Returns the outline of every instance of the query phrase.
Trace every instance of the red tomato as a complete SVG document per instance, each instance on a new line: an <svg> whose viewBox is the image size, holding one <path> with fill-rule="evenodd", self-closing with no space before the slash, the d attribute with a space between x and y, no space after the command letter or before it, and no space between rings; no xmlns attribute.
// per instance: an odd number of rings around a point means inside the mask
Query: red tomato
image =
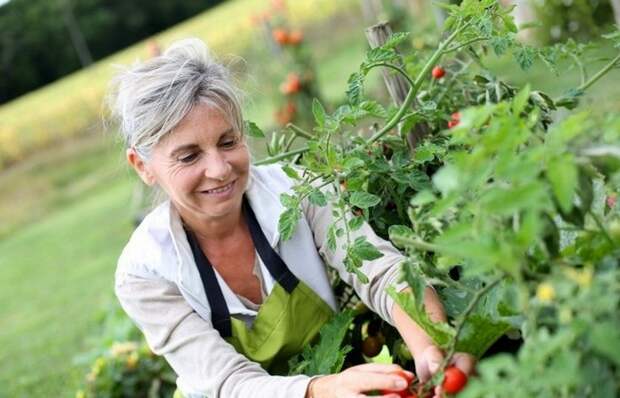
<svg viewBox="0 0 620 398"><path fill-rule="evenodd" d="M438 79L442 78L446 73L444 69L440 66L435 66L432 70L432 74L433 78Z"/></svg>
<svg viewBox="0 0 620 398"><path fill-rule="evenodd" d="M416 394L414 392L410 391L409 387L402 390L381 390L381 395L395 394L399 394L401 398L407 398L416 397ZM415 378L415 376L409 374L402 370L397 371L391 374L397 375L405 379L409 386Z"/></svg>
<svg viewBox="0 0 620 398"><path fill-rule="evenodd" d="M274 29L272 32L273 39L279 44L283 45L288 43L289 39L289 35L287 31L283 29L279 28L278 29Z"/></svg>
<svg viewBox="0 0 620 398"><path fill-rule="evenodd" d="M442 386L443 390L447 393L453 394L457 393L463 389L467 382L467 376L459 368L452 366L445 369L444 380Z"/></svg>
<svg viewBox="0 0 620 398"><path fill-rule="evenodd" d="M459 121L457 120L450 120L448 123L448 128L452 128L458 125L459 123Z"/></svg>
<svg viewBox="0 0 620 398"><path fill-rule="evenodd" d="M451 116L451 120L460 121L461 116L460 112L454 112Z"/></svg>
<svg viewBox="0 0 620 398"><path fill-rule="evenodd" d="M300 44L303 40L303 33L299 30L295 30L290 33L288 39L288 44L295 45Z"/></svg>

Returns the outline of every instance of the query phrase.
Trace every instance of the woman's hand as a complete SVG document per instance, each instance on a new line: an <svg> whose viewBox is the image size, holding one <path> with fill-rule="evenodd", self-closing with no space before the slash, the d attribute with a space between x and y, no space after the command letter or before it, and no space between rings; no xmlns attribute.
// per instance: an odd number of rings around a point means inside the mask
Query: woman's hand
<svg viewBox="0 0 620 398"><path fill-rule="evenodd" d="M430 345L414 358L418 379L423 383L427 381L438 371L440 366L444 359L444 354L439 348L433 345ZM448 365L454 366L461 370L466 375L469 377L474 371L476 361L474 357L467 353L462 353L460 352L453 355ZM442 388L440 384L434 388L434 398L442 396Z"/></svg>
<svg viewBox="0 0 620 398"><path fill-rule="evenodd" d="M305 398L359 398L368 397L364 393L376 390L401 390L407 388L407 381L402 377L394 373L399 372L406 372L409 376L413 377L413 373L402 370L400 366L396 365L368 363L369 364L358 365L347 369L338 374L322 376L312 380L309 385ZM382 396L385 398L398 398L399 394L391 394Z"/></svg>
<svg viewBox="0 0 620 398"><path fill-rule="evenodd" d="M416 367L417 377L421 382L425 382L431 378L438 371L440 366L444 359L444 354L439 348L434 345L430 345L414 358ZM467 353L455 353L452 357L449 364L455 366L468 376L473 372L475 365L475 358L471 355Z"/></svg>

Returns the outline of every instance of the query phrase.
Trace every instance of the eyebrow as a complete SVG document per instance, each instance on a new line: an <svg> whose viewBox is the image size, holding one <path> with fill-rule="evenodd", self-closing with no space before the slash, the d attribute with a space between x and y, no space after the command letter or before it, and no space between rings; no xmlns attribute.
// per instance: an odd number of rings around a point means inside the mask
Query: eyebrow
<svg viewBox="0 0 620 398"><path fill-rule="evenodd" d="M169 157L173 157L185 151L192 149L196 149L199 145L191 143L193 144L189 144L181 145L175 148L171 151ZM223 136L234 132L234 128L230 126L230 128L226 130L221 133L220 134L219 138L223 137Z"/></svg>

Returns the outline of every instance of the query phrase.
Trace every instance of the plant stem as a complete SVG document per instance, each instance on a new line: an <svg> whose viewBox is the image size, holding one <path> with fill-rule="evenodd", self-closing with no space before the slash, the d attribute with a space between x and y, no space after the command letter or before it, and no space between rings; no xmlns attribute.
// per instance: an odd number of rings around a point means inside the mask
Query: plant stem
<svg viewBox="0 0 620 398"><path fill-rule="evenodd" d="M584 91L592 85L602 77L613 68L618 61L620 61L620 54L619 54L591 78L586 82L581 85L576 89L579 91Z"/></svg>
<svg viewBox="0 0 620 398"><path fill-rule="evenodd" d="M411 106L424 80L427 79L431 70L444 53L446 47L464 30L469 27L469 23L467 23L456 30L443 42L439 46L432 56L431 56L414 81L403 103L396 114L392 118L381 130L376 133L366 142L365 146L372 144L397 125L400 121L405 113Z"/></svg>
<svg viewBox="0 0 620 398"><path fill-rule="evenodd" d="M468 46L477 42L480 41L488 40L488 38L486 37L477 37L479 38L472 39L462 44L458 45L456 45L450 48L445 50L444 53L445 54L455 51L459 50L461 48Z"/></svg>
<svg viewBox="0 0 620 398"><path fill-rule="evenodd" d="M298 126L292 123L288 123L285 127L289 129L296 135L310 140L314 138L312 134L304 130Z"/></svg>
<svg viewBox="0 0 620 398"><path fill-rule="evenodd" d="M393 239L393 243L401 244L413 247L420 250L430 252L439 252L439 246L431 243L426 242L416 238L410 239L412 238L401 237L403 238Z"/></svg>
<svg viewBox="0 0 620 398"><path fill-rule="evenodd" d="M263 159L254 163L254 165L258 166L259 165L263 165L273 163L284 159L288 157L292 156L306 152L309 148L305 145L304 147L294 150L282 153L278 155L266 158Z"/></svg>
<svg viewBox="0 0 620 398"><path fill-rule="evenodd" d="M607 230L598 216L591 210L588 211L588 212L594 220L598 227L601 232L608 241L612 246L616 246L615 242L614 241L609 234Z"/></svg>
<svg viewBox="0 0 620 398"><path fill-rule="evenodd" d="M469 315L473 311L480 300L486 294L494 287L506 277L502 274L494 279L474 294L474 296L456 323L455 328L456 333L450 344L443 362L439 369L444 369L450 362L456 350L456 346L464 325Z"/></svg>
<svg viewBox="0 0 620 398"><path fill-rule="evenodd" d="M400 67L396 65L384 62L376 62L378 63L371 64L368 68L369 70L376 67L381 66L393 69L400 73L405 79L409 82L410 86L414 86L414 82L408 74Z"/></svg>

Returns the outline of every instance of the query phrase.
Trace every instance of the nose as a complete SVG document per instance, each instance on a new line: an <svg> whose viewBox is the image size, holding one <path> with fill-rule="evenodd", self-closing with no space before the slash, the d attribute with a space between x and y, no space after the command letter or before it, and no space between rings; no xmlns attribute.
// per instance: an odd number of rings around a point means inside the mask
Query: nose
<svg viewBox="0 0 620 398"><path fill-rule="evenodd" d="M218 151L213 151L206 156L206 163L204 173L205 177L216 180L221 181L227 180L232 170L232 167L225 156Z"/></svg>

